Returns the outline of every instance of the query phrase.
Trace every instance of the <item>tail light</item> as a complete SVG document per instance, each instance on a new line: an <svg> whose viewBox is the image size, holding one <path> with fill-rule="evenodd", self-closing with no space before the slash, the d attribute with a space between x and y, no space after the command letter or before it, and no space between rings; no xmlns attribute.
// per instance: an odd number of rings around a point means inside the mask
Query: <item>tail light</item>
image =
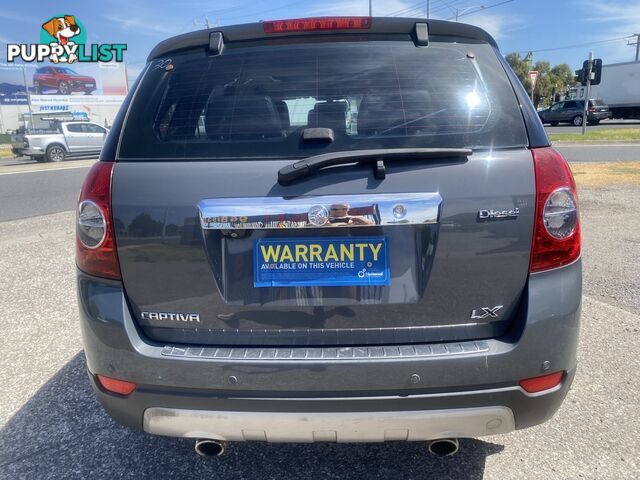
<svg viewBox="0 0 640 480"><path fill-rule="evenodd" d="M316 18L310 18L268 21L263 22L263 28L265 33L280 33L309 31L334 30L345 30L370 29L372 24L372 17L318 17Z"/></svg>
<svg viewBox="0 0 640 480"><path fill-rule="evenodd" d="M23 143L23 147L27 148L28 146L29 148L29 142L28 138L24 138Z"/></svg>
<svg viewBox="0 0 640 480"><path fill-rule="evenodd" d="M536 188L536 208L530 266L530 273L543 271L569 264L580 256L581 242L576 186L569 167L561 154L551 147L532 149L534 164Z"/></svg>
<svg viewBox="0 0 640 480"><path fill-rule="evenodd" d="M115 164L111 162L98 161L93 165L86 178L81 191L78 203L76 222L76 262L79 269L89 274L112 279L121 279L121 274L116 249L111 207L111 181L113 168Z"/></svg>
<svg viewBox="0 0 640 480"><path fill-rule="evenodd" d="M588 109L589 112L595 112L596 110L597 109L593 106L589 106Z"/></svg>

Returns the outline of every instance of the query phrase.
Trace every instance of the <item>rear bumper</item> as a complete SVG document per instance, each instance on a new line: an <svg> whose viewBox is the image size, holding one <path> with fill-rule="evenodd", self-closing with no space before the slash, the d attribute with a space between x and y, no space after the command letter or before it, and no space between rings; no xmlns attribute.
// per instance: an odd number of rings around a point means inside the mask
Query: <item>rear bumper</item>
<svg viewBox="0 0 640 480"><path fill-rule="evenodd" d="M418 441L445 438L474 437L507 433L516 429L512 411L505 407L485 407L461 409L367 412L302 413L294 412L260 412L213 411L155 408L146 409L144 416L144 430L150 433L175 437L200 438L235 441L303 442L308 443L325 441L342 443L351 442Z"/></svg>
<svg viewBox="0 0 640 480"><path fill-rule="evenodd" d="M86 90L88 91L92 91L96 89L95 81L87 81L73 80L69 80L68 82L70 90L75 91L82 91Z"/></svg>
<svg viewBox="0 0 640 480"><path fill-rule="evenodd" d="M45 151L40 147L12 147L12 153L17 156L35 156L44 155Z"/></svg>
<svg viewBox="0 0 640 480"><path fill-rule="evenodd" d="M531 276L517 320L509 334L501 338L463 344L431 345L427 353L421 354L417 346L404 353L396 347L396 354L358 357L347 349L330 358L297 357L289 351L263 358L248 349L231 349L227 357L202 355L203 349L186 349L151 343L141 337L132 320L121 284L79 274L80 317L90 378L99 399L111 415L123 424L160 434L230 439L259 438L275 441L311 441L316 438L340 441L378 441L389 439L423 440L445 436L479 436L524 428L544 422L560 407L575 373L581 294L581 265L578 261L569 266ZM568 372L559 386L538 394L528 394L517 385L519 380L561 370ZM136 382L138 388L127 398L107 393L96 384L94 373ZM265 413L274 415L274 423L264 420ZM278 434L278 424L288 424L284 432Z"/></svg>
<svg viewBox="0 0 640 480"><path fill-rule="evenodd" d="M607 112L592 112L588 114L588 121L601 120L608 119L611 115L610 111L605 111Z"/></svg>

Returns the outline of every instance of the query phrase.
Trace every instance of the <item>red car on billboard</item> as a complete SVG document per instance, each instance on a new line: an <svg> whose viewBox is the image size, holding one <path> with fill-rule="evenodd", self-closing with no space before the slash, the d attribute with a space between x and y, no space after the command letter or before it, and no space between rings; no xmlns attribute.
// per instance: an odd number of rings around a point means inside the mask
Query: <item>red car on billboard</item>
<svg viewBox="0 0 640 480"><path fill-rule="evenodd" d="M87 96L96 90L96 81L93 77L79 74L71 68L58 66L39 67L34 74L33 79L34 90L36 94L49 93L45 91L55 90L56 94L67 95L73 92L84 92Z"/></svg>

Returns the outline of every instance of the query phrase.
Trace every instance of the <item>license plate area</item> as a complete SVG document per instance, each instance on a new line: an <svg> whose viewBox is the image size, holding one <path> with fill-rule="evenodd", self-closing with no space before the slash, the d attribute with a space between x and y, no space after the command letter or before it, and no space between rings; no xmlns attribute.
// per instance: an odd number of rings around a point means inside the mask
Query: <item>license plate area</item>
<svg viewBox="0 0 640 480"><path fill-rule="evenodd" d="M390 277L388 245L386 236L373 236L367 237L281 238L262 238L255 241L253 252L253 284L255 288L276 287L301 287L386 286L390 285Z"/></svg>
<svg viewBox="0 0 640 480"><path fill-rule="evenodd" d="M391 227L347 230L311 229L296 232L285 229L247 231L246 237L233 237L231 233L219 230L204 230L204 241L210 268L222 300L229 306L289 307L292 314L296 308L309 307L353 307L366 304L415 303L423 296L426 287L438 237L439 224L417 227L397 226ZM273 241L286 242L303 240L312 243L327 240L333 242L347 238L356 243L363 243L383 237L386 256L385 263L378 263L387 267L387 279L371 276L365 281L358 278L359 285L348 283L354 279L342 275L342 284L337 283L335 278L315 276L305 285L290 283L302 280L289 277L276 279L255 273L256 268L263 263L256 260L256 245L274 246ZM255 310L256 315L265 316L265 310ZM255 282L265 284L256 287ZM317 285L321 282L327 285Z"/></svg>

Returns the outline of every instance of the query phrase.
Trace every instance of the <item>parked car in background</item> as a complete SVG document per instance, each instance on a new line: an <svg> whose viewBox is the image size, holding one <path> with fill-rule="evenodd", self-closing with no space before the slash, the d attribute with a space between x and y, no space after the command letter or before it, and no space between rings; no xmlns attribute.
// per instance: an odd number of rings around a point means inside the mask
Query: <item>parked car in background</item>
<svg viewBox="0 0 640 480"><path fill-rule="evenodd" d="M79 309L89 379L100 402L117 421L152 434L192 438L200 455L219 455L228 441L317 442L426 441L432 453L451 454L459 448L457 438L500 434L546 422L561 405L575 374L581 295L580 229L575 184L563 156L553 148L522 85L499 51L495 40L481 28L454 22L400 18L339 17L273 21L201 30L163 41L149 54L147 66L122 106L100 156L88 174L79 197L76 221L76 254Z"/></svg>
<svg viewBox="0 0 640 480"><path fill-rule="evenodd" d="M32 129L27 132L23 130L11 136L12 152L19 156L29 156L40 162L57 162L62 161L69 156L98 155L103 146L108 130L99 124L88 122L56 122L50 129Z"/></svg>
<svg viewBox="0 0 640 480"><path fill-rule="evenodd" d="M543 124L548 123L555 126L561 123L568 123L574 126L581 126L583 122L584 110L584 100L565 100L554 104L549 108L537 112ZM600 99L589 99L587 120L588 124L596 125L602 120L610 117L610 111L608 106Z"/></svg>
<svg viewBox="0 0 640 480"><path fill-rule="evenodd" d="M81 75L69 67L53 66L39 67L34 74L33 79L33 84L35 92L39 94L52 90L57 94L66 95L75 92L83 92L88 95L96 90L96 81L93 77L86 75Z"/></svg>

